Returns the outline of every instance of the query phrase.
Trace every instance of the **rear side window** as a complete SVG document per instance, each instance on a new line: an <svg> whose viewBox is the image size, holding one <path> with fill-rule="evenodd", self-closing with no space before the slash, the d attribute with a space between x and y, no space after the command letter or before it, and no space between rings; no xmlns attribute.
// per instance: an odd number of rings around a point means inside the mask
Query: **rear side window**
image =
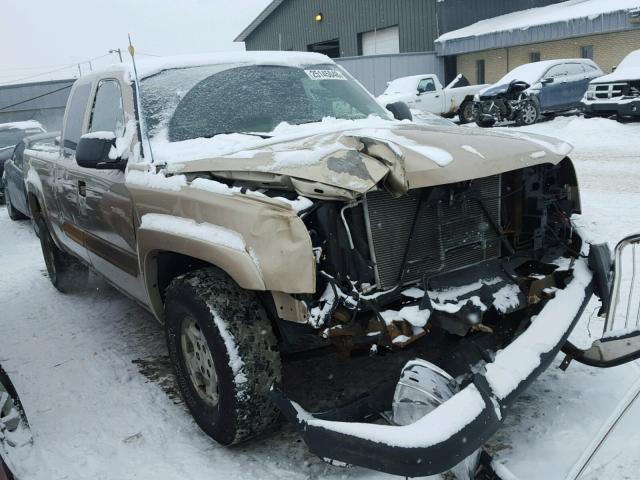
<svg viewBox="0 0 640 480"><path fill-rule="evenodd" d="M64 148L75 151L78 142L82 134L83 121L91 90L91 84L84 84L77 87L74 91L68 103L66 121L64 126L63 143Z"/></svg>
<svg viewBox="0 0 640 480"><path fill-rule="evenodd" d="M96 93L91 115L89 131L94 132L102 131L107 132L113 132L118 137L124 133L124 111L120 86L117 80L108 79L100 81Z"/></svg>

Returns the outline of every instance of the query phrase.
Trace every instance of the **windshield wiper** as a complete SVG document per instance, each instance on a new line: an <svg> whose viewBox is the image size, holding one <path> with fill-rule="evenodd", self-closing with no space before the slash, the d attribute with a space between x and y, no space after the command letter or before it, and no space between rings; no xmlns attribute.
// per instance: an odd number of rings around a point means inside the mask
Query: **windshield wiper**
<svg viewBox="0 0 640 480"><path fill-rule="evenodd" d="M219 135L225 135L236 134L260 137L264 139L268 139L273 138L273 137L274 136L263 133L257 132L220 132L212 134L203 136L203 138L212 138Z"/></svg>

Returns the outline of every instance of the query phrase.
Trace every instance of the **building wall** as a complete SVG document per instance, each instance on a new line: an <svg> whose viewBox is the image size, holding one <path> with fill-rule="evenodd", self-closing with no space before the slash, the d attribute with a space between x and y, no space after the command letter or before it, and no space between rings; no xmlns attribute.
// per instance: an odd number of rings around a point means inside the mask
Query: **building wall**
<svg viewBox="0 0 640 480"><path fill-rule="evenodd" d="M339 39L340 43L341 56L348 57L360 55L359 42L359 34L377 29L398 25L400 38L400 52L417 52L432 51L434 47L434 39L438 37L436 22L436 0L287 0L281 5L254 30L245 41L247 50L286 50L307 51L310 44ZM319 12L323 14L324 20L319 23L314 20L314 15Z"/></svg>
<svg viewBox="0 0 640 480"><path fill-rule="evenodd" d="M32 119L40 122L49 131L56 131L61 129L62 118L70 90L74 80L69 79L0 86L0 123L28 120Z"/></svg>
<svg viewBox="0 0 640 480"><path fill-rule="evenodd" d="M476 60L485 59L486 82L491 83L495 82L512 69L523 64L530 62L530 53L535 52L540 52L541 60L546 60L566 58L580 58L582 46L593 45L594 60L602 69L606 73L610 73L629 52L640 48L640 29L628 31L572 38L563 40L476 52L457 56L457 64L458 72L464 74L471 83L476 83Z"/></svg>

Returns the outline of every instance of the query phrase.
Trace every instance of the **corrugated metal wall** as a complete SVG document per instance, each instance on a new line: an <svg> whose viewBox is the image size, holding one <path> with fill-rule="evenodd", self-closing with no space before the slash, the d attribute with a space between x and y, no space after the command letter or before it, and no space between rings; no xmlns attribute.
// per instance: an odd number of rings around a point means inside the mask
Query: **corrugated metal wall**
<svg viewBox="0 0 640 480"><path fill-rule="evenodd" d="M71 86L75 80L58 80L24 84L0 86L0 123L3 123L33 119L43 124L48 131L61 130L62 117Z"/></svg>
<svg viewBox="0 0 640 480"><path fill-rule="evenodd" d="M384 92L387 82L401 77L429 73L436 73L442 82L444 78L444 68L442 59L437 57L434 52L421 53L359 57L341 58L335 60L358 80L372 93L377 96Z"/></svg>
<svg viewBox="0 0 640 480"><path fill-rule="evenodd" d="M553 4L560 3L567 0L443 0L438 3L438 11L440 34L444 33L470 25L478 21L513 12L533 8L547 6Z"/></svg>
<svg viewBox="0 0 640 480"><path fill-rule="evenodd" d="M341 57L359 56L359 34L379 28L398 25L400 33L400 52L421 52L434 50L433 40L438 36L436 21L436 0L288 0L276 9L245 41L247 50L290 50L307 51L308 45L329 40L339 39L340 43ZM322 12L324 19L320 24L314 20L314 13Z"/></svg>

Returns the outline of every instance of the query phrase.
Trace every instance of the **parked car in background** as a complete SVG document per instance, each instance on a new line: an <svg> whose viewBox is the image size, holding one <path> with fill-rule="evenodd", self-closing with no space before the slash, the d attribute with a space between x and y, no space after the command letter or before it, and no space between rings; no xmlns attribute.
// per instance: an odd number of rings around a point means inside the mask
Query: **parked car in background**
<svg viewBox="0 0 640 480"><path fill-rule="evenodd" d="M28 166L24 161L24 151L30 149L45 152L50 152L57 153L59 149L55 144L55 140L60 132L48 132L26 137L14 148L12 156L5 163L2 178L2 184L5 194L5 201L9 216L13 220L19 220L29 218L30 214L27 198L25 184L25 179Z"/></svg>
<svg viewBox="0 0 640 480"><path fill-rule="evenodd" d="M496 83L480 92L475 100L475 112L477 124L482 127L492 127L496 122L513 121L518 125L528 125L536 123L542 115L546 115L570 111L579 108L590 81L603 75L602 70L590 59L562 59L530 63L515 68Z"/></svg>
<svg viewBox="0 0 640 480"><path fill-rule="evenodd" d="M399 78L390 82L384 93L377 100L384 106L400 101L405 103L411 108L427 113L432 113L449 118L458 115L461 123L468 123L474 121L473 110L473 99L475 94L484 89L488 85L479 85L471 86L464 76L460 75L444 88L436 75L432 74L419 75Z"/></svg>
<svg viewBox="0 0 640 480"><path fill-rule="evenodd" d="M8 123L0 124L0 179L3 175L5 161L10 158L16 145L26 136L45 132L46 131L40 123L36 121L30 120L29 121ZM4 201L4 192L2 183L0 181L0 202Z"/></svg>
<svg viewBox="0 0 640 480"><path fill-rule="evenodd" d="M627 118L640 118L640 49L632 52L623 60L614 72L591 81L582 101L582 109L586 117L605 117L616 116L620 120Z"/></svg>

